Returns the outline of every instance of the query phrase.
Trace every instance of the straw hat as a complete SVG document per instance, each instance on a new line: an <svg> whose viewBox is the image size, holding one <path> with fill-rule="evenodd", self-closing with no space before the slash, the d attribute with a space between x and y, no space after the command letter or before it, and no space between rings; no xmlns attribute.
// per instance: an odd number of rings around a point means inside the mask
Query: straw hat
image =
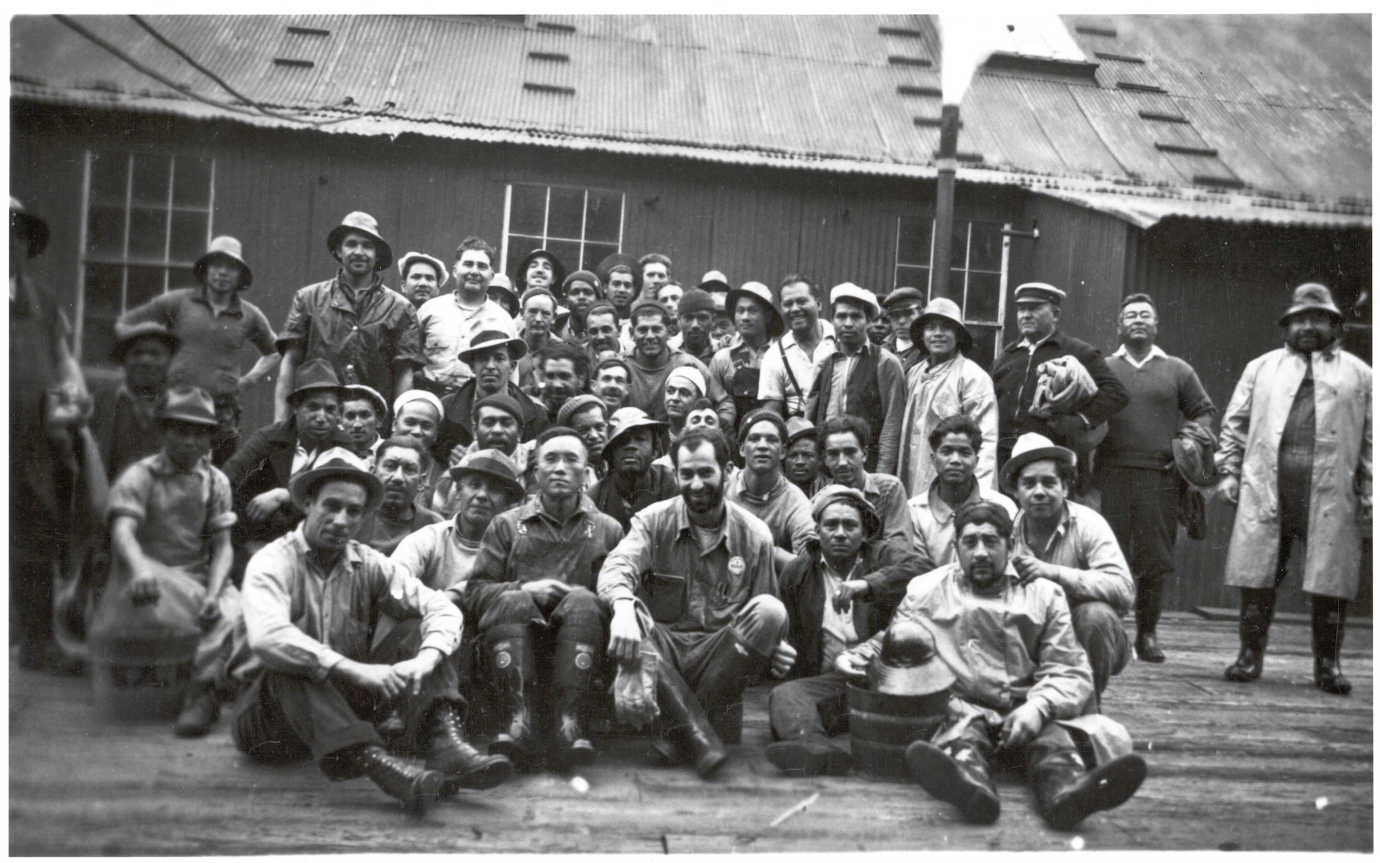
<svg viewBox="0 0 1380 863"><path fill-rule="evenodd" d="M1047 459L1065 463L1071 467L1077 466L1077 457L1073 450L1055 444L1048 438L1033 431L1020 435L1016 442L1011 455L1003 465L1001 471L1001 478L1003 486L1010 488L1014 486L1016 478L1025 465L1037 461Z"/></svg>

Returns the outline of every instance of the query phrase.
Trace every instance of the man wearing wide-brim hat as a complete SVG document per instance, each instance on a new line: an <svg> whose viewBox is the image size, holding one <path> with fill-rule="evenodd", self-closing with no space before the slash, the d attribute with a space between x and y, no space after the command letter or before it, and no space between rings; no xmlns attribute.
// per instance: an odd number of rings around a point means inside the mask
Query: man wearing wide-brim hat
<svg viewBox="0 0 1380 863"><path fill-rule="evenodd" d="M881 299L883 317L892 331L884 343L887 348L897 355L907 373L922 356L923 345L912 338L911 325L921 313L926 303L925 293L915 287L900 286Z"/></svg>
<svg viewBox="0 0 1380 863"><path fill-rule="evenodd" d="M1225 585L1241 589L1240 654L1226 672L1226 679L1245 682L1259 678L1278 586L1286 576L1291 552L1302 560L1303 590L1311 596L1314 684L1326 692L1345 695L1351 690L1339 664L1347 601L1356 597L1361 580L1362 538L1370 536L1372 523L1372 373L1369 366L1340 347L1343 317L1326 285L1308 283L1298 286L1280 322L1286 344L1251 361L1244 370L1223 416L1216 465L1223 478L1217 487L1221 497L1236 508L1226 562Z"/></svg>
<svg viewBox="0 0 1380 863"><path fill-rule="evenodd" d="M565 277L567 269L554 253L544 248L538 248L525 255L514 272L516 273L515 285L520 295L531 288L540 287L555 294Z"/></svg>
<svg viewBox="0 0 1380 863"><path fill-rule="evenodd" d="M341 265L334 278L298 289L276 343L282 358L275 393L275 421L286 419L289 409L287 403L297 365L317 357L329 362L342 382L367 384L388 399L411 388L414 372L426 365L417 311L405 297L385 285L380 274L392 265L393 254L373 216L358 211L349 213L327 236L326 247Z"/></svg>
<svg viewBox="0 0 1380 863"><path fill-rule="evenodd" d="M600 510L616 519L625 531L630 527L632 515L653 503L679 495L679 486L672 468L654 463L667 424L649 416L641 408L625 407L614 411L609 421L608 439L603 449L603 456L608 468L606 474L588 493Z"/></svg>
<svg viewBox="0 0 1380 863"><path fill-rule="evenodd" d="M92 391L92 412L88 424L94 435L107 478L112 481L129 465L158 451L161 443L155 412L168 387L168 369L180 346L180 340L159 322L146 321L126 326L117 322L111 359L121 366L123 374L119 380L97 381Z"/></svg>
<svg viewBox="0 0 1380 863"><path fill-rule="evenodd" d="M886 626L908 583L923 562L910 550L871 538L879 532L880 518L860 491L841 485L827 485L814 498L811 511L817 537L812 537L803 551L780 572L780 595L790 618L788 639L798 654L788 682L773 688L768 706L773 742L767 748L768 760L789 775L846 775L851 765L850 755L827 739L840 729L826 727L820 706L845 695L847 678L833 667L838 653L858 645Z"/></svg>
<svg viewBox="0 0 1380 863"><path fill-rule="evenodd" d="M734 428L737 419L746 415L759 406L758 395L762 357L785 330L784 320L776 309L770 288L761 282L750 281L727 293L727 308L733 316L737 333L732 343L716 352L709 364L710 377L721 394L716 405L722 425L729 429Z"/></svg>
<svg viewBox="0 0 1380 863"><path fill-rule="evenodd" d="M956 303L948 298L935 298L910 325L911 337L921 356L907 374L907 394L901 429L897 473L910 497L927 494L937 475L929 443L930 433L948 416L960 414L976 421L982 431L982 444L978 452L977 480L986 487L996 488L998 426L997 405L992 380L979 364L967 356L974 344Z"/></svg>
<svg viewBox="0 0 1380 863"><path fill-rule="evenodd" d="M1072 449L1080 455L1080 489L1085 484L1093 431L1127 404L1129 397L1119 378L1109 370L1100 350L1088 343L1070 336L1059 329L1061 310L1067 294L1056 286L1041 281L1020 284L1013 292L1017 325L1022 337L1006 345L993 367L992 378L997 397L999 425L998 465L1005 461L1019 436L1027 432L1036 432ZM1087 371L1096 387L1096 394L1070 412L1045 418L1031 414L1041 364L1061 356L1072 356Z"/></svg>
<svg viewBox="0 0 1380 863"><path fill-rule="evenodd" d="M409 251L398 260L398 268L401 280L399 292L404 296L418 309L426 302L436 296L448 281L448 271L445 265L440 259L419 251Z"/></svg>
<svg viewBox="0 0 1380 863"><path fill-rule="evenodd" d="M549 424L545 406L520 388L511 378L518 361L527 355L527 344L514 332L511 320L495 318L481 318L474 325L476 331L468 337L466 347L458 357L472 370L473 377L454 392L441 398L444 409L437 445L438 452L448 453L457 445L468 446L474 441L473 410L476 403L491 395L506 392L522 410L520 440L531 440Z"/></svg>
<svg viewBox="0 0 1380 863"><path fill-rule="evenodd" d="M509 778L513 766L504 759L480 754L465 740L459 717L465 712L452 657L461 641L462 615L451 602L372 548L353 539L366 515L379 505L383 487L360 459L344 448L326 451L315 466L295 476L290 485L291 500L306 515L299 527L256 553L246 569L243 592L244 636L235 643L236 675L247 687L237 703L232 731L237 748L259 762L282 763L310 756L330 779L366 776L416 814L461 787L489 788ZM396 708L404 721L403 745L426 760L422 768L387 751L374 724L385 705ZM363 621L376 621L385 615L397 622L383 638L373 641Z"/></svg>

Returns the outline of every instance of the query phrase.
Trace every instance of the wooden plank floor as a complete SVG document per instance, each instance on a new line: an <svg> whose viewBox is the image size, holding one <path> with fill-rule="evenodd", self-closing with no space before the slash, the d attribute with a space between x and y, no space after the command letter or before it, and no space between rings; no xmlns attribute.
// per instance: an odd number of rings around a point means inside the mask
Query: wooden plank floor
<svg viewBox="0 0 1380 863"><path fill-rule="evenodd" d="M10 669L10 854L238 854L412 851L419 852L810 851L904 849L1050 850L1068 848L1143 849L1373 850L1373 680L1370 630L1356 628L1342 662L1356 689L1349 699L1325 695L1312 687L1308 627L1276 625L1262 680L1252 685L1227 683L1220 673L1236 652L1235 625L1177 613L1161 625L1169 662L1161 666L1133 662L1104 695L1105 710L1128 725L1151 769L1139 794L1116 811L1094 815L1073 835L1048 830L1031 808L1030 794L1016 775L1000 777L1003 816L991 827L968 826L914 785L864 779L782 778L765 759L765 689L750 690L743 742L717 780L703 784L688 770L644 766L640 739L601 740L601 761L585 773L590 789L581 794L563 776L526 775L492 791L463 794L420 819L410 819L366 780L329 784L310 763L275 769L248 764L233 748L224 718L204 741L179 741L166 724L110 726L95 716L86 679L61 679ZM770 821L816 792L818 801L775 828Z"/></svg>

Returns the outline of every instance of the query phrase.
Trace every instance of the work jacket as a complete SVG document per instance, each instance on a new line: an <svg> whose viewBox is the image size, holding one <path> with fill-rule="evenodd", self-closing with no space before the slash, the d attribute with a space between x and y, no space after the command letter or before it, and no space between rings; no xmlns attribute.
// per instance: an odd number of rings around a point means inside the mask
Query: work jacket
<svg viewBox="0 0 1380 863"><path fill-rule="evenodd" d="M1120 380L1108 367L1101 351L1088 343L1056 330L1031 351L1019 340L1007 345L993 369L992 378L998 404L999 426L999 449L1008 454L1021 433L1036 432L1064 445L1076 444L1071 448L1082 449L1077 443L1045 420L1029 413L1038 378L1037 369L1043 362L1070 354L1082 364L1098 387L1098 392L1078 409L1090 427L1100 425L1128 404L1129 395Z"/></svg>

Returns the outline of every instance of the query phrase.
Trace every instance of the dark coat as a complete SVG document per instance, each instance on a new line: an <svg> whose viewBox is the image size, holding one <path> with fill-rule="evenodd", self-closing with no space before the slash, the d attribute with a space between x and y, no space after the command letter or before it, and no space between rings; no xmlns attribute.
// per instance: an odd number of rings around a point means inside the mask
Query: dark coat
<svg viewBox="0 0 1380 863"><path fill-rule="evenodd" d="M290 504L283 506L267 524L250 525L245 507L257 495L273 489L287 487L296 448L297 437L294 420L290 418L255 430L225 464L223 470L230 483L236 512L239 520L236 526L236 538L266 541L286 533L300 521L301 513ZM327 445L352 448L352 441L341 431L336 431Z"/></svg>
<svg viewBox="0 0 1380 863"><path fill-rule="evenodd" d="M468 447L474 440L472 423L473 409L478 386L472 378L452 394L442 398L444 411L433 453L442 464L447 463L451 450L458 445ZM519 405L523 413L523 425L519 441L531 441L549 426L547 407L535 401L517 386L509 382L507 392Z"/></svg>
<svg viewBox="0 0 1380 863"><path fill-rule="evenodd" d="M663 465L653 464L635 488L631 499L625 499L620 492L612 473L606 474L588 493L598 509L617 520L626 533L630 528L631 516L653 503L675 497L680 494L679 485L673 471Z"/></svg>

